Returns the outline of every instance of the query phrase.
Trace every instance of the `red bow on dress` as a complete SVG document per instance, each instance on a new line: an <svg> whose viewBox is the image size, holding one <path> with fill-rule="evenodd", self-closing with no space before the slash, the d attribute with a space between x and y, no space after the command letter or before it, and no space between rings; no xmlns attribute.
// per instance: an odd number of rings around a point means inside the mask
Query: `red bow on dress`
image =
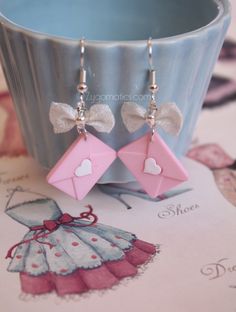
<svg viewBox="0 0 236 312"><path fill-rule="evenodd" d="M67 224L72 222L73 220L74 222L74 218L70 215L66 213L59 218L59 220L46 220L43 222L44 226L44 228L51 232L52 231L54 231L61 225Z"/></svg>
<svg viewBox="0 0 236 312"><path fill-rule="evenodd" d="M16 244L9 249L5 258L13 258L12 255L13 250L17 247L23 244L28 243L34 240L42 244L46 244L51 248L55 247L51 243L38 241L38 239L42 238L46 238L48 234L50 234L55 231L62 225L78 227L84 227L91 226L97 223L98 217L93 213L93 209L91 205L87 205L86 207L90 210L86 212L82 212L79 217L72 217L70 214L66 213L62 214L57 220L44 220L42 225L37 226L30 228L30 231L39 231L38 233L34 235L31 239L25 240L22 241ZM76 223L73 221L77 221L80 220L86 221L87 220L91 222L89 223Z"/></svg>

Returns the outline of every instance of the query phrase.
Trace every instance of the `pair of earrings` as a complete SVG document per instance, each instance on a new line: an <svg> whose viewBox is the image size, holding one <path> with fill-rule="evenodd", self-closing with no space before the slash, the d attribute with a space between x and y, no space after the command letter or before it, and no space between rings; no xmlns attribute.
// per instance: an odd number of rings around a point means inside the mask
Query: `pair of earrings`
<svg viewBox="0 0 236 312"><path fill-rule="evenodd" d="M55 133L63 133L68 131L76 126L79 134L78 138L70 147L49 173L47 177L47 181L58 189L79 200L83 199L117 157L117 155L145 190L151 197L155 197L174 187L187 179L187 174L184 168L157 133L155 128L160 127L170 134L174 135L178 135L181 129L183 121L182 115L176 104L170 103L159 106L157 105L155 96L158 90L156 82L156 70L153 69L152 62L152 43L150 38L148 41L148 47L150 82L149 89L151 93L151 100L146 110L135 103L129 102L124 103L121 109L121 113L124 124L129 132L131 133L136 131L146 123L150 128L150 131L142 137L122 148L117 152L104 143L86 130L86 126L92 126L96 131L110 133L115 125L115 119L108 105L102 104L94 104L88 110L84 100L84 96L88 89L86 82L86 71L84 68L84 59L85 47L84 40L80 41L81 54L80 57L80 69L79 84L76 88L81 96L76 109L67 104L57 103L53 102L51 105L49 115L50 120L53 125Z"/></svg>

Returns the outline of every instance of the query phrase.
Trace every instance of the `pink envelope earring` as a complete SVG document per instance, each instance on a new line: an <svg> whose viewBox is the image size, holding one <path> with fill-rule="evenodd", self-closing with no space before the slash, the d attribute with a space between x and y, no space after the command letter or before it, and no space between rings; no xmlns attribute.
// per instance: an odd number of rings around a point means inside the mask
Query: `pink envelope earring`
<svg viewBox="0 0 236 312"><path fill-rule="evenodd" d="M86 78L86 71L84 68L84 55L85 49L84 40L80 40L81 51L80 64L80 79L77 88L80 95L80 99L76 109L67 104L53 102L51 105L49 115L50 120L53 125L55 133L63 133L68 131L76 126L78 131L79 137L69 148L49 173L47 177L48 183L78 200L82 200L104 173L116 158L116 151L112 149L86 130L86 125L92 126L96 131L110 133L114 126L115 122L114 117L108 105L100 104L95 104L88 110L84 101L84 95L87 91Z"/></svg>
<svg viewBox="0 0 236 312"><path fill-rule="evenodd" d="M188 175L182 165L156 131L156 127L160 127L168 133L174 135L178 135L182 127L183 119L182 115L175 103L169 103L158 106L155 99L155 95L158 91L158 87L156 83L156 70L153 69L152 62L152 42L150 38L148 41L148 49L150 69L150 82L149 89L151 93L151 100L146 110L135 103L129 102L125 102L122 106L121 113L124 124L129 132L132 133L136 131L145 124L149 126L151 131L142 137L120 149L117 155L149 195L154 198L188 179Z"/></svg>

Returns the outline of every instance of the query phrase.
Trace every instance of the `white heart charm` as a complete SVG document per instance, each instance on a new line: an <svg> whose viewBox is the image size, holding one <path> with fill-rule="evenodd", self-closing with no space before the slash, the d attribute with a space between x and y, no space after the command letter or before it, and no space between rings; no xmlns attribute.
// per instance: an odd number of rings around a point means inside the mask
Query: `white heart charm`
<svg viewBox="0 0 236 312"><path fill-rule="evenodd" d="M150 174L153 175L159 175L162 171L161 167L157 164L155 159L151 158L147 158L145 161L144 168L144 173Z"/></svg>
<svg viewBox="0 0 236 312"><path fill-rule="evenodd" d="M75 171L75 175L78 177L80 177L90 175L92 174L92 164L91 160L87 159L83 160L81 164Z"/></svg>

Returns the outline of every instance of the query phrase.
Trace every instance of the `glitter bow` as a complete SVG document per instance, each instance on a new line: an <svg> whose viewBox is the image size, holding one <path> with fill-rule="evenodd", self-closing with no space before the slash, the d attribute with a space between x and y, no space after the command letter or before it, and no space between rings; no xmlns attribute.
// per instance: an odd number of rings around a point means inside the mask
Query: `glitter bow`
<svg viewBox="0 0 236 312"><path fill-rule="evenodd" d="M77 109L76 109L67 104L52 102L50 109L49 116L51 122L54 128L54 133L64 133L70 131L75 125L78 128L83 128L85 125L92 126L96 131L110 133L113 128L115 124L114 117L111 110L108 105L102 104L95 104L89 109L85 111L85 117L83 121L78 117L80 117Z"/></svg>
<svg viewBox="0 0 236 312"><path fill-rule="evenodd" d="M181 112L175 103L169 103L158 106L156 109L153 116L154 120L154 128L160 127L166 132L172 135L178 135L181 130L183 122L183 117ZM121 112L122 118L125 125L128 131L132 133L136 131L140 128L146 123L149 124L148 119L149 115L147 110L141 106L135 103L131 102L125 102L122 107Z"/></svg>

